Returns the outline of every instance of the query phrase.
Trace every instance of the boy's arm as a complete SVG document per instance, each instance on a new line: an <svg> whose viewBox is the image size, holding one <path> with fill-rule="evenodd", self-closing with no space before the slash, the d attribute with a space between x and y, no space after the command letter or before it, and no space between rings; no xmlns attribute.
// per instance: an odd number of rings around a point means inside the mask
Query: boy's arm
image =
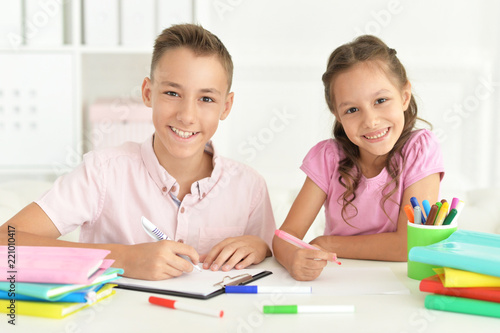
<svg viewBox="0 0 500 333"><path fill-rule="evenodd" d="M266 257L273 256L270 247L273 233L276 227L270 199L264 179L259 176L257 183L257 189L254 194L254 203L248 218L244 235L228 238L220 242L213 247L206 256L201 257L204 262L203 267L206 269L216 270L221 269L225 272L233 268L242 269L254 264L262 262Z"/></svg>
<svg viewBox="0 0 500 333"><path fill-rule="evenodd" d="M165 241L132 245L114 244L98 244L70 242L57 239L61 234L47 215L36 203L31 203L0 227L0 245L6 245L8 241L8 232L14 228L15 232L15 245L71 247L108 249L112 252L106 258L116 260L112 266L125 269L124 275L128 277L152 280L160 280L178 276L185 272L189 272L194 268L189 262L176 255L183 254L189 256L196 265L198 261L198 255L192 247L181 243L170 241Z"/></svg>
<svg viewBox="0 0 500 333"><path fill-rule="evenodd" d="M429 200L431 202L435 202L438 198L439 193L440 177L440 173L435 173L420 180L408 187L404 192L398 220L397 230L393 232L382 233L370 235L346 236L319 236L310 243L315 244L335 253L340 257L347 258L376 260L395 261L407 261L407 217L404 211L404 205L410 203L410 197L415 197Z"/></svg>

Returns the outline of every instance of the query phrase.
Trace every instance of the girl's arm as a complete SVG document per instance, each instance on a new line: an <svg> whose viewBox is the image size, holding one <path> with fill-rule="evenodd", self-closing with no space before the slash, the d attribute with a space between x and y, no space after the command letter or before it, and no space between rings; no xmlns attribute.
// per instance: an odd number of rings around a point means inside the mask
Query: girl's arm
<svg viewBox="0 0 500 333"><path fill-rule="evenodd" d="M0 245L6 245L8 238L8 226L15 227L15 245L22 245L92 248L106 249L112 251L106 258L115 260L113 267L123 268L125 276L142 279L153 280L160 280L178 276L185 272L189 272L194 268L189 262L181 258L176 254L184 254L190 257L196 265L198 261L198 255L192 246L172 241L164 241L132 245L114 244L100 244L80 243L58 240L60 233L51 220L36 203L31 203L0 227Z"/></svg>
<svg viewBox="0 0 500 333"><path fill-rule="evenodd" d="M420 200L428 199L431 203L437 201L439 193L440 178L440 174L436 173L428 176L418 181L410 186L404 191L398 221L397 231L370 235L346 236L319 236L310 243L315 244L335 253L340 257L347 258L392 261L407 261L407 217L404 211L404 206L410 203L410 197L416 197Z"/></svg>
<svg viewBox="0 0 500 333"><path fill-rule="evenodd" d="M276 260L288 270L292 277L298 280L313 280L318 276L326 265L328 260L333 260L334 255L325 251L321 251L306 249L301 249L275 236L273 239L273 249ZM323 204L326 199L326 193L321 190L308 176L301 190L295 200L285 220L280 229L292 235L301 239L303 238L314 221Z"/></svg>

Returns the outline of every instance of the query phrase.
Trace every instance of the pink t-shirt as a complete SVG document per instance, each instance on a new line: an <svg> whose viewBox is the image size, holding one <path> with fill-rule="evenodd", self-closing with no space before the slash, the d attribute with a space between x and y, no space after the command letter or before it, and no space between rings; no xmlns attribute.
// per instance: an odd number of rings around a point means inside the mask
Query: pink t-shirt
<svg viewBox="0 0 500 333"><path fill-rule="evenodd" d="M91 152L85 155L83 163L70 173L58 178L53 187L36 202L45 212L63 235L81 226L80 241L88 243L109 243L132 244L154 241L142 229L141 216L145 216L171 238L177 241L182 240L193 247L201 254L205 254L215 245L226 238L244 235L256 235L263 239L271 246L275 225L272 209L265 181L257 172L245 165L219 156L210 142L205 149L213 154L213 171L210 177L194 182L191 187L191 193L186 195L180 203L177 199L179 188L177 182L159 163L153 149L151 136L144 144L129 142L115 148Z"/></svg>
<svg viewBox="0 0 500 333"><path fill-rule="evenodd" d="M342 202L341 197L345 190L338 180L340 176L338 169L339 163L345 156L339 144L333 139L322 141L313 147L305 157L301 168L312 181L316 184L328 195L324 205L326 218L325 235L338 235L342 236L355 235L362 235L396 231L399 212L404 190L414 183L434 173L440 173L441 179L444 175L444 166L440 146L434 134L427 130L418 130L413 132L403 148L402 153L406 162L405 167L402 171L399 186L396 191L385 203L385 210L390 219L386 215L381 206L383 195L382 191L384 187L391 179L385 167L377 176L370 178L362 177L356 192L356 198L353 203L357 209L357 216L347 219L348 225L341 216ZM355 209L350 205L346 211L348 216L355 216ZM397 156L398 165L401 165L401 157Z"/></svg>

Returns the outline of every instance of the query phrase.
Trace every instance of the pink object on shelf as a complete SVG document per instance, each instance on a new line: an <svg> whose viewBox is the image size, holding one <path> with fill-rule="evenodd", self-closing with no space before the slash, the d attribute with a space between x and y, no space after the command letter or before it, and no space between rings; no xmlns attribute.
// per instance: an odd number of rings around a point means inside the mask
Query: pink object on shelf
<svg viewBox="0 0 500 333"><path fill-rule="evenodd" d="M130 99L117 98L113 99L101 99L90 105L88 109L89 129L87 132L87 147L89 150L114 146L118 146L127 141L142 142L154 133L154 127L152 121L152 109L146 106L141 101L137 101Z"/></svg>

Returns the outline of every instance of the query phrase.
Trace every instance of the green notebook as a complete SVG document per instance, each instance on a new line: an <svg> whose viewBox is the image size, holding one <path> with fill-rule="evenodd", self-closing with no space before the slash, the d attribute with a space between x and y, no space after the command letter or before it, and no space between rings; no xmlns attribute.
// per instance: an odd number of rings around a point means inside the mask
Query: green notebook
<svg viewBox="0 0 500 333"><path fill-rule="evenodd" d="M500 303L478 300L474 299L441 295L427 295L425 299L425 307L429 309L454 312L494 317L500 317Z"/></svg>

